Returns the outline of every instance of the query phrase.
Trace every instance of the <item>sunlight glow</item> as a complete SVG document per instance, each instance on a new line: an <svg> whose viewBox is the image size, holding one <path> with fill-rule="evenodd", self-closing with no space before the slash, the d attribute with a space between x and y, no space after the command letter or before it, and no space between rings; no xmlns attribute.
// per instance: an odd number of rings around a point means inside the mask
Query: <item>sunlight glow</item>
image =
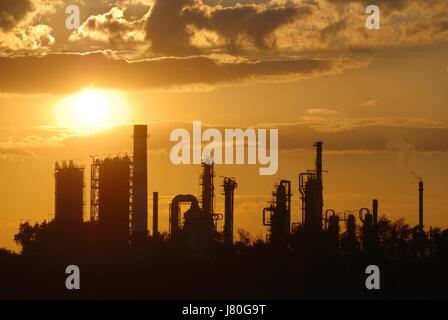
<svg viewBox="0 0 448 320"><path fill-rule="evenodd" d="M115 127L129 123L129 115L130 111L126 100L120 93L112 91L107 91L95 89L86 89L73 95L62 98L55 106L54 111L55 120L58 126L65 128L77 133L84 134L88 134L109 129Z"/></svg>

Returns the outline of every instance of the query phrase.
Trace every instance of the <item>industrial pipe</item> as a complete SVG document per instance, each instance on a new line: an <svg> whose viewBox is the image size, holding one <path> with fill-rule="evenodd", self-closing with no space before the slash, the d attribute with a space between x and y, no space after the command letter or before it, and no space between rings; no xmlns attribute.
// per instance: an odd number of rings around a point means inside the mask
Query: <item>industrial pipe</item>
<svg viewBox="0 0 448 320"><path fill-rule="evenodd" d="M187 195L180 194L182 195L178 195L172 200L170 208L170 223L171 237L174 238L176 237L179 231L179 216L180 206L179 208L180 203L191 203L190 209L199 210L199 205L198 201L196 197L190 194L185 194Z"/></svg>

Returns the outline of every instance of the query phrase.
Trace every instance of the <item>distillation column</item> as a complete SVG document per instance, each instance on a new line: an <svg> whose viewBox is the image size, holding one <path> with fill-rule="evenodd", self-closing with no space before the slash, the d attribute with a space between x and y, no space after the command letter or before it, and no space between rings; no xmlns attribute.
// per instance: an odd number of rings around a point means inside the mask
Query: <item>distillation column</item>
<svg viewBox="0 0 448 320"><path fill-rule="evenodd" d="M233 243L233 231L234 209L234 191L237 186L235 179L225 177L223 185L224 189L225 201L224 236L224 244L231 246Z"/></svg>
<svg viewBox="0 0 448 320"><path fill-rule="evenodd" d="M203 169L203 173L201 177L202 192L201 195L202 209L205 213L211 217L213 214L214 207L213 203L214 199L214 185L213 181L214 175L214 167L213 163L202 162Z"/></svg>

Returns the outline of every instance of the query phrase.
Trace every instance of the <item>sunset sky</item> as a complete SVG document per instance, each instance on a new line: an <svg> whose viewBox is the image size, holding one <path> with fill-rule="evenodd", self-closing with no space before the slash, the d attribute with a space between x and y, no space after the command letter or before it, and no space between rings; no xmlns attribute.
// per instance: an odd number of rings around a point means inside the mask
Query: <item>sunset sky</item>
<svg viewBox="0 0 448 320"><path fill-rule="evenodd" d="M85 221L88 217L90 156L132 152L132 124L149 124L149 192L158 191L160 198L160 228L167 231L169 202L179 193L198 194L200 165L172 165L169 156L171 130L178 128L192 129L193 120L201 120L204 126L216 128L279 128L279 170L275 176L259 176L258 165L224 165L216 167L216 212L223 212L222 176L235 177L238 183L235 204L235 229L244 228L255 238L265 236L261 213L270 196L275 183L282 179L291 179L294 193L292 221L299 221L298 173L314 167L313 141L324 141L324 207L340 211L370 207L372 198L379 198L380 213L393 219L402 218L415 225L418 219L417 176L425 181L425 225L448 227L448 213L446 199L448 172L448 3L444 0L76 0L0 0L0 247L15 249L13 238L21 221L39 222L54 217L54 162L73 159L86 166L86 196ZM367 30L365 9L370 3L380 7L381 25L380 30ZM66 7L72 3L80 8L81 24L78 30L66 29Z"/></svg>

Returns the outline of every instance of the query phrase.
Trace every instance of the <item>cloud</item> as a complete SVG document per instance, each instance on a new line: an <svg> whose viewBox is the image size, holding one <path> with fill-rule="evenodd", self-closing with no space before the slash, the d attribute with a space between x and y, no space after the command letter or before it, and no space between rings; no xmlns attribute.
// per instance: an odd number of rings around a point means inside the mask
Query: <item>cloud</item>
<svg viewBox="0 0 448 320"><path fill-rule="evenodd" d="M200 29L208 29L216 32L226 40L226 43L232 47L236 46L241 36L246 36L255 47L263 49L269 48L275 46L275 37L272 37L274 31L284 25L291 23L296 19L305 18L313 13L309 6L277 6L271 7L256 5L243 5L239 4L232 7L227 7L207 8L199 7L187 8L184 13L186 21L196 26Z"/></svg>
<svg viewBox="0 0 448 320"><path fill-rule="evenodd" d="M148 18L146 26L147 38L151 43L151 49L155 52L165 54L185 55L197 52L196 48L192 44L191 38L198 32L208 31L220 37L222 41L213 40L215 44L220 43L226 47L235 49L238 45L244 47L245 43L263 49L274 47L276 39L273 33L280 27L292 22L298 18L305 17L311 14L310 6L287 5L247 4L238 3L232 6L208 6L201 0L157 0L154 5Z"/></svg>
<svg viewBox="0 0 448 320"><path fill-rule="evenodd" d="M311 115L332 116L340 115L341 114L339 111L332 109L328 108L324 108L318 107L320 108L311 108L306 110L306 113Z"/></svg>
<svg viewBox="0 0 448 320"><path fill-rule="evenodd" d="M315 0L311 1L287 0L227 0L223 1L211 0L106 0L102 1L90 0L4 0L0 5L6 9L0 11L0 46L2 56L22 55L31 53L68 52L84 53L94 50L116 49L122 57L126 54L128 58L148 58L170 56L208 55L212 53L236 54L259 59L275 56L289 59L305 52L334 53L348 52L354 55L373 54L373 50L437 44L448 41L448 21L446 15L448 4L447 0L379 0L375 3L381 9L381 30L366 30L364 9L370 2L366 0ZM64 29L66 16L64 6L69 4L77 4L80 8L83 21L81 28L76 32Z"/></svg>
<svg viewBox="0 0 448 320"><path fill-rule="evenodd" d="M381 0L374 3L367 0L319 0L318 5L311 16L304 22L297 20L280 34L279 48L300 51L316 51L335 52L348 51L354 54L363 54L367 53L374 54L374 49L393 49L425 46L430 43L437 44L448 40L448 35L446 31L446 13L448 9L448 2L444 0L425 1L421 0ZM365 21L368 16L365 12L365 8L372 3L380 7L381 30L366 30Z"/></svg>
<svg viewBox="0 0 448 320"><path fill-rule="evenodd" d="M291 123L261 123L248 126L254 128L277 128L279 132L279 148L283 151L289 151L301 149L313 149L314 142L320 140L325 142L325 151L336 152L395 152L400 151L395 146L407 145L417 152L432 152L436 153L448 151L448 142L446 138L448 134L448 128L440 123L425 119L403 118L353 118L347 120L343 128L336 130L321 130L328 123L323 120L320 128L306 121L302 121ZM157 122L149 124L151 136L151 140L149 146L150 150L169 150L172 145L169 141L169 136L172 130L179 128L184 128L192 132L192 122L166 121L168 122ZM128 133L132 130L126 126L103 134L107 135L114 134L114 141L119 141L122 148L126 147ZM215 128L221 131L232 127L209 123L202 123L202 130L209 128ZM94 138L74 137L66 141L92 140ZM94 135L99 147L104 139L103 135ZM335 124L341 120L328 115L327 119L334 119Z"/></svg>
<svg viewBox="0 0 448 320"><path fill-rule="evenodd" d="M37 158L38 151L43 150L48 150L48 148L58 148L64 146L64 143L77 135L64 132L60 132L59 134L47 136L42 136L38 134L29 135L20 139L16 139L10 138L8 140L0 141L0 158L9 160L19 158L23 159L26 158Z"/></svg>
<svg viewBox="0 0 448 320"><path fill-rule="evenodd" d="M416 43L421 42L430 43L436 39L444 40L448 40L448 18L445 14L437 13L430 16L426 19L417 20L402 27L403 35L407 42L412 43Z"/></svg>
<svg viewBox="0 0 448 320"><path fill-rule="evenodd" d="M45 138L37 135L28 136L18 141L11 140L5 141L0 142L0 147L4 150L20 150L40 148L45 147L52 146L61 146L61 143L67 138L71 135L62 134Z"/></svg>
<svg viewBox="0 0 448 320"><path fill-rule="evenodd" d="M98 15L92 15L81 25L79 29L70 35L69 40L72 41L79 41L83 39L87 39L108 44L115 49L125 48L137 44L142 44L145 40L145 34L143 29L144 17L140 19L126 20L124 16L125 10L117 7L112 7L107 13Z"/></svg>
<svg viewBox="0 0 448 320"><path fill-rule="evenodd" d="M35 156L32 151L15 148L6 148L0 147L0 159L7 160L19 158L34 158Z"/></svg>
<svg viewBox="0 0 448 320"><path fill-rule="evenodd" d="M55 38L52 34L53 28L48 24L50 21L49 16L55 13L57 8L61 6L62 2L57 0L2 0L0 3L0 56L22 55L31 52L43 53L48 51L55 42Z"/></svg>
<svg viewBox="0 0 448 320"><path fill-rule="evenodd" d="M377 107L381 102L379 100L373 99L371 99L363 103L363 107L369 108L373 108L372 109Z"/></svg>
<svg viewBox="0 0 448 320"><path fill-rule="evenodd" d="M448 132L448 128L440 123L424 119L402 118L353 118L347 121L351 121L351 125L346 124L342 130L323 131L304 121L292 123L256 123L247 127L258 128L279 128L279 148L284 151L303 149L312 149L314 142L320 140L324 141L326 151L339 152L357 152L361 151L374 152L395 152L397 143L409 145L417 152L448 152L448 142L446 138ZM152 150L169 150L172 145L169 141L169 136L171 131L178 128L184 128L192 132L192 122L166 121L168 122L157 122L149 124L151 136L149 147ZM125 127L104 134L115 134L113 141L122 141L122 145L126 147L127 136L131 129ZM209 123L202 123L202 130L209 128L215 128L221 131L232 127ZM101 136L97 136L98 146L105 139ZM86 139L83 137L75 137L71 140ZM334 119L335 123L340 120ZM326 125L323 121L322 126Z"/></svg>
<svg viewBox="0 0 448 320"><path fill-rule="evenodd" d="M33 4L31 0L2 0L0 3L0 29L4 31L9 31L25 18L28 13L32 11L33 7Z"/></svg>
<svg viewBox="0 0 448 320"><path fill-rule="evenodd" d="M345 19L338 21L328 25L322 29L320 33L320 37L322 41L326 42L330 39L336 37L339 33L343 31L348 27L347 25L347 21L348 20Z"/></svg>
<svg viewBox="0 0 448 320"><path fill-rule="evenodd" d="M0 36L0 48L4 48L5 52L10 52L39 51L46 51L51 46L55 43L55 39L51 34L52 29L46 25L37 25L33 26L28 26L20 28L16 28L9 32Z"/></svg>
<svg viewBox="0 0 448 320"><path fill-rule="evenodd" d="M132 62L103 53L94 53L90 54L51 54L41 57L32 56L8 58L0 58L0 93L64 93L76 91L88 85L111 89L118 88L125 90L170 89L194 86L212 86L259 82L295 81L307 78L325 75L338 74L349 68L361 67L366 65L365 61L338 58L312 59L302 58L287 60L240 61L228 62L217 60L219 56L196 56L181 58L165 58L141 60Z"/></svg>
<svg viewBox="0 0 448 320"><path fill-rule="evenodd" d="M321 127L316 127L314 123L304 121L289 123L266 123L254 124L246 128L275 128L279 130L279 150L286 153L298 150L311 150L315 141L324 141L325 151L338 154L347 153L360 153L369 154L379 152L392 152L397 153L400 159L411 159L411 154L419 152L432 153L448 153L448 127L436 122L424 119L384 118L354 118L347 120L343 128L336 130L321 130L324 126L329 124L322 120ZM47 137L42 131L18 140L0 141L0 157L4 159L39 157L49 154L49 149L53 150L52 157L67 157L67 151L74 157L87 157L92 154L101 155L107 155L113 152L129 152L131 144L129 133L133 131L131 125L126 125L86 136L61 132L56 134L46 131ZM174 121L148 123L151 137L148 147L152 154L167 154L173 144L168 138L173 129L184 128L191 132L192 128L192 122ZM223 132L231 127L218 124L202 123L202 130L209 128L215 128ZM407 168L411 167L408 160L400 160L400 164ZM83 150L84 154L77 152ZM332 119L333 115L326 118Z"/></svg>
<svg viewBox="0 0 448 320"><path fill-rule="evenodd" d="M380 8L383 8L389 10L402 10L407 7L414 3L423 4L427 4L431 5L431 2L442 2L439 0L434 0L430 1L424 0L378 0L374 1L374 3L370 0L326 0L329 2L336 5L342 6L346 6L353 3L361 5L365 8L369 5L374 4Z"/></svg>
<svg viewBox="0 0 448 320"><path fill-rule="evenodd" d="M360 118L346 119L343 123L339 123L343 119L331 118L327 118L326 120L320 119L318 124L316 119L311 120L307 119L300 122L288 124L270 124L270 127L274 127L279 129L279 133L280 149L284 150L307 149L311 147L314 141L320 140L325 142L326 150L341 152L352 151L354 152L365 151L375 152L380 151L396 151L392 147L394 141L401 141L401 143L409 145L417 151L424 152L448 152L448 142L445 137L448 135L448 128L439 123L425 119L399 118Z"/></svg>

